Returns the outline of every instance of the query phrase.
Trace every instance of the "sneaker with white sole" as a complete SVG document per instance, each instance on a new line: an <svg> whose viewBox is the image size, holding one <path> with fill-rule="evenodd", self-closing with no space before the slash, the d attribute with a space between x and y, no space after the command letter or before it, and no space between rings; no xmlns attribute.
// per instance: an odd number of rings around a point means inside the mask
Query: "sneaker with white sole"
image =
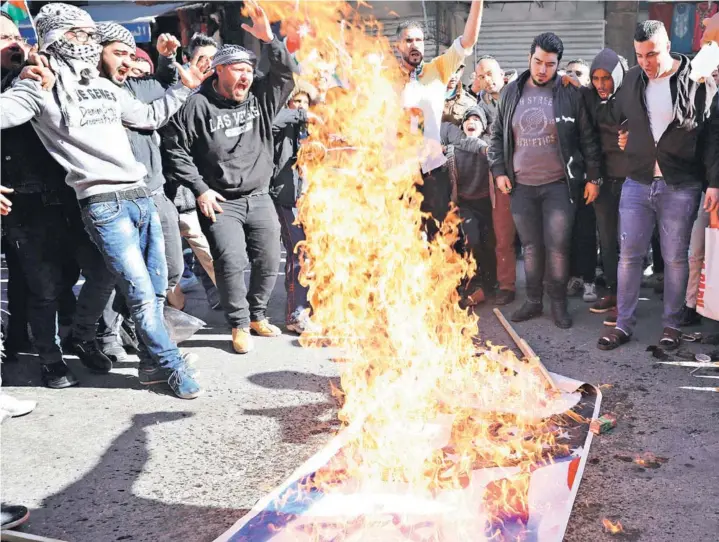
<svg viewBox="0 0 719 542"><path fill-rule="evenodd" d="M583 301L587 303L593 303L597 301L598 297L596 292L596 288L594 283L589 283L585 282L584 285Z"/></svg>

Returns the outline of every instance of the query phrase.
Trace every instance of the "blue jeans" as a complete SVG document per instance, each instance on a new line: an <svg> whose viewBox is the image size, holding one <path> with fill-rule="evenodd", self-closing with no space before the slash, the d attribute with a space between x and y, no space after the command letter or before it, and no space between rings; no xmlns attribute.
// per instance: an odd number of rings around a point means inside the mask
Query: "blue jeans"
<svg viewBox="0 0 719 542"><path fill-rule="evenodd" d="M628 334L632 334L636 323L635 314L638 302L643 269L643 262L650 245L655 226L658 225L661 249L664 259L664 299L663 326L678 329L688 278L688 251L693 223L696 218L701 194L701 184L675 186L667 185L663 179L656 179L649 186L627 178L623 186L619 207L620 219L620 257L618 269L618 308L617 327Z"/></svg>
<svg viewBox="0 0 719 542"><path fill-rule="evenodd" d="M554 302L566 300L572 232L575 215L575 206L570 199L569 188L564 180L540 186L516 185L511 196L511 211L524 251L524 262L528 302L541 303L543 296L543 285L546 270L547 293Z"/></svg>
<svg viewBox="0 0 719 542"><path fill-rule="evenodd" d="M135 199L88 204L81 209L86 229L102 254L108 267L116 275L118 287L125 298L140 338L140 364L145 367L159 365L168 368L178 368L183 362L179 350L170 338L163 319L163 309L168 281L162 226L154 202L148 197L139 197Z"/></svg>

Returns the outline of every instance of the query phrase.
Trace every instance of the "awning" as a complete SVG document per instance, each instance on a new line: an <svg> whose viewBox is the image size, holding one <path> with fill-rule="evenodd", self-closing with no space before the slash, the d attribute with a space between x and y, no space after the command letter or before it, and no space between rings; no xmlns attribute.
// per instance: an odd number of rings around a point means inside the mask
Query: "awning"
<svg viewBox="0 0 719 542"><path fill-rule="evenodd" d="M94 2L87 6L82 6L91 16L95 22L115 22L120 24L131 32L138 43L147 43L151 41L151 25L155 20L155 18L182 8L189 7L187 2L163 2L152 5L138 5L130 1L118 1L106 3ZM36 39L33 29L28 25L20 26L20 34L34 44Z"/></svg>
<svg viewBox="0 0 719 542"><path fill-rule="evenodd" d="M182 2L166 3L160 3L153 5L138 5L132 2L126 1L124 2L114 2L106 4L98 3L92 3L84 8L96 22L117 22L126 28L131 32L138 43L146 43L151 41L151 29L150 24L154 22L155 18L174 11L186 5Z"/></svg>

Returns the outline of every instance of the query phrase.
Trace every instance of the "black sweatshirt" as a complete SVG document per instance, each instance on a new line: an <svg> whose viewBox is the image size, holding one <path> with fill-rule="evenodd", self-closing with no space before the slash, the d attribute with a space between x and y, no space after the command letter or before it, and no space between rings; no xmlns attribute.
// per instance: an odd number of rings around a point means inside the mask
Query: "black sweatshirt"
<svg viewBox="0 0 719 542"><path fill-rule="evenodd" d="M602 156L602 174L605 179L625 179L628 172L627 159L625 154L618 145L618 137L621 126L615 119L612 113L612 109L617 93L621 87L625 72L617 53L607 48L599 52L591 65L590 78L597 69L602 69L611 74L614 84L614 93L606 100L602 100L593 86L582 87L581 90L587 106L588 113L600 137Z"/></svg>
<svg viewBox="0 0 719 542"><path fill-rule="evenodd" d="M190 97L165 130L163 140L165 176L170 180L187 185L197 197L211 188L227 199L236 199L252 194L267 192L273 172L273 158L274 150L272 124L277 113L286 101L294 87L292 67L294 62L284 44L276 37L268 45L270 69L267 75L255 79L247 97L242 103L225 99L216 92L213 85L216 77L212 77L203 84L198 92Z"/></svg>

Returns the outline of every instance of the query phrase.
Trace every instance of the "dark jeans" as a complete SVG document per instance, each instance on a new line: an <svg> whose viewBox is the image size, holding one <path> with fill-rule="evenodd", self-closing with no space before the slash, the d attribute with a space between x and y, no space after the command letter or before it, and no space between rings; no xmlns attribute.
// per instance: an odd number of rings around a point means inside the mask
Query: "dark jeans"
<svg viewBox="0 0 719 542"><path fill-rule="evenodd" d="M564 180L540 186L530 186L517 184L512 193L511 210L524 251L524 263L527 286L527 297L530 302L540 303L543 297L543 285L546 270L547 293L552 300L561 301L566 299L569 270L569 256L573 223L575 214L575 207L570 199L568 187Z"/></svg>
<svg viewBox="0 0 719 542"><path fill-rule="evenodd" d="M29 344L27 305L28 291L21 263L14 244L8 242L4 235L2 241L8 270L7 297L7 308L8 316L6 333L3 337L3 345L6 352L19 352ZM3 217L3 227L7 229L6 221Z"/></svg>
<svg viewBox="0 0 719 542"><path fill-rule="evenodd" d="M594 283L596 276L597 248L597 237L596 232L597 226L594 205L587 205L582 192L575 197L576 212L573 226L570 262L570 276L580 278L586 283Z"/></svg>
<svg viewBox="0 0 719 542"><path fill-rule="evenodd" d="M286 252L285 273L285 287L287 295L286 316L286 322L289 323L296 311L309 308L307 297L308 293L308 288L300 283L299 277L301 269L300 255L296 251L297 244L305 240L304 230L301 225L295 224L295 209L275 204L280 224L282 241Z"/></svg>
<svg viewBox="0 0 719 542"><path fill-rule="evenodd" d="M489 292L495 288L497 280L497 263L495 249L495 235L493 229L493 221L491 200L487 198L475 200L462 200L458 201L459 212L462 222L461 227L464 235L465 245L474 258L478 267L476 275L472 278L467 286L467 290L469 294L481 287Z"/></svg>
<svg viewBox="0 0 719 542"><path fill-rule="evenodd" d="M213 223L199 212L200 225L210 245L221 304L232 328L248 328L250 321L260 321L266 318L266 309L275 284L280 260L280 228L276 210L269 194L260 194L220 203L224 212L216 214L217 220ZM251 269L249 292L245 285L244 272L249 262Z"/></svg>
<svg viewBox="0 0 719 542"><path fill-rule="evenodd" d="M162 228L164 243L164 247L168 270L168 290L173 289L179 282L184 270L184 262L182 246L182 240L179 227L179 216L175 206L162 192L151 196L158 212Z"/></svg>
<svg viewBox="0 0 719 542"><path fill-rule="evenodd" d="M121 199L107 202L90 204L82 208L83 221L87 230L102 254L108 267L114 274L135 323L139 338L139 355L141 365L149 366L158 364L168 368L179 368L183 363L179 350L170 337L164 323L163 310L167 286L167 269L161 223L155 206L149 197L137 196L133 199Z"/></svg>
<svg viewBox="0 0 719 542"><path fill-rule="evenodd" d="M34 339L35 347L42 362L46 364L62 361L62 353L58 333L58 313L61 299L72 287L68 280L68 269L79 265L85 278L85 282L78 297L71 332L74 338L85 341L94 339L98 319L115 283L100 254L84 230L76 200L44 206L41 195L18 195L13 196L13 211L4 221L4 226L7 230L7 240L14 245L27 287L27 316ZM69 279L74 283L76 277Z"/></svg>
<svg viewBox="0 0 719 542"><path fill-rule="evenodd" d="M619 212L619 205L624 179L608 179L601 188L599 196L594 203L601 250L602 265L608 294L616 295L618 258L619 251L618 238Z"/></svg>
<svg viewBox="0 0 719 542"><path fill-rule="evenodd" d="M431 217L423 220L423 229L427 234L429 240L433 239L437 234L442 223L446 217L449 210L449 206L451 199L451 181L448 168L444 166L422 175L424 184L417 187L418 192L423 195L423 200L420 207L422 212L429 213Z"/></svg>
<svg viewBox="0 0 719 542"><path fill-rule="evenodd" d="M675 186L667 185L663 179L654 180L650 185L640 183L628 178L624 183L620 203L620 234L621 251L618 272L618 310L617 327L628 334L632 334L636 323L636 311L639 297L644 258L647 253L655 227L658 226L664 263L664 299L663 326L679 329L688 278L688 253L692 227L696 218L701 194L701 184Z"/></svg>
<svg viewBox="0 0 719 542"><path fill-rule="evenodd" d="M184 270L184 261L182 249L182 241L179 228L179 216L175 206L163 193L157 193L152 196L162 227L165 257L167 262L168 290L172 289L178 284ZM105 345L119 342L119 332L123 319L131 316L122 296L114 292L108 302L104 310L98 326L98 340Z"/></svg>

